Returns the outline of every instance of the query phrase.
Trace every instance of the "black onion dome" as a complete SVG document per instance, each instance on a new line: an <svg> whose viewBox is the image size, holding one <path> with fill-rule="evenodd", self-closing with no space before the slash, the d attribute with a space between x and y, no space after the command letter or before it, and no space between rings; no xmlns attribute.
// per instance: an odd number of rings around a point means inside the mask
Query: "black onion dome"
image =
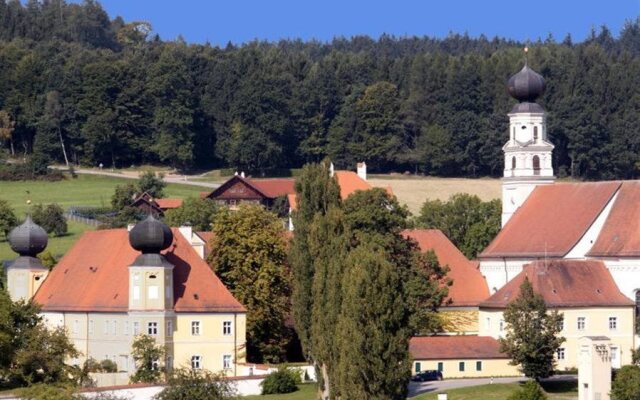
<svg viewBox="0 0 640 400"><path fill-rule="evenodd" d="M149 215L146 219L138 223L129 233L129 242L133 248L145 254L154 253L159 253L170 246L173 240L173 234L170 228L165 224L153 217L153 215Z"/></svg>
<svg viewBox="0 0 640 400"><path fill-rule="evenodd" d="M32 221L31 217L28 214L25 221L20 225L11 230L8 236L9 243L12 250L22 256L29 256L34 257L45 249L48 243L48 235L44 229Z"/></svg>
<svg viewBox="0 0 640 400"><path fill-rule="evenodd" d="M521 102L533 102L541 95L542 95L546 87L543 77L532 69L525 63L525 66L508 80L508 91L511 96Z"/></svg>

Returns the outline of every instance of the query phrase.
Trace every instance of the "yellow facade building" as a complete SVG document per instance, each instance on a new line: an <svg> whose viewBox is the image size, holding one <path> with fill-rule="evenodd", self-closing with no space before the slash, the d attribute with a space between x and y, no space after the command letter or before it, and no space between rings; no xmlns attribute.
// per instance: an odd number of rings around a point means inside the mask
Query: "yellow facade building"
<svg viewBox="0 0 640 400"><path fill-rule="evenodd" d="M580 347L578 341L585 336L610 338L610 348L611 364L614 369L631 362L631 350L637 347L634 334L635 304L621 293L603 262L592 260L553 260L535 262L524 267L523 271L480 305L479 321L480 335L489 336L497 339L504 336L508 327L504 320L503 313L509 302L518 296L520 286L526 277L530 281L535 292L541 294L549 310L555 310L563 315L562 329L559 334L566 339L557 352L557 369L563 370L577 368Z"/></svg>
<svg viewBox="0 0 640 400"><path fill-rule="evenodd" d="M166 347L166 358L158 361L158 365L170 369L178 366L222 372L230 376L239 375L237 364L244 362L246 349L246 310L231 294L202 258L201 252L176 228L172 229L150 217L135 226L130 232L125 229L102 230L86 232L67 253L49 274L34 256L46 247L46 233L29 220L15 230L11 247L21 255L7 269L9 292L13 300L33 298L41 307L42 313L49 326L64 326L71 340L82 355L72 363L81 364L88 358L99 360L109 359L116 363L119 371L131 375L136 371L131 352L131 345L137 335L147 334Z"/></svg>

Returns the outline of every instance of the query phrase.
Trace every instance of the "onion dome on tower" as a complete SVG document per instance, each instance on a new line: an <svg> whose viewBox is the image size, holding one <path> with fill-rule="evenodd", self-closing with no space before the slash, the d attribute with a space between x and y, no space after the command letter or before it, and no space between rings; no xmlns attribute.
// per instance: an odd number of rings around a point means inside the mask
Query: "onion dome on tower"
<svg viewBox="0 0 640 400"><path fill-rule="evenodd" d="M519 72L515 74L508 80L507 87L509 94L514 98L519 101L511 112L544 112L541 106L535 103L536 99L544 93L546 87L546 83L542 76L529 67L525 57L525 65Z"/></svg>
<svg viewBox="0 0 640 400"><path fill-rule="evenodd" d="M11 249L20 255L12 265L13 267L44 268L39 259L35 257L45 249L48 243L48 235L44 229L32 221L31 217L28 215L22 224L12 229L8 235L8 239Z"/></svg>
<svg viewBox="0 0 640 400"><path fill-rule="evenodd" d="M161 251L168 248L173 242L173 234L170 228L165 224L155 218L150 214L146 219L135 225L129 234L129 241L132 247L142 253L134 262L134 265L144 265L148 266L155 265L161 265L165 263L164 257L160 253Z"/></svg>

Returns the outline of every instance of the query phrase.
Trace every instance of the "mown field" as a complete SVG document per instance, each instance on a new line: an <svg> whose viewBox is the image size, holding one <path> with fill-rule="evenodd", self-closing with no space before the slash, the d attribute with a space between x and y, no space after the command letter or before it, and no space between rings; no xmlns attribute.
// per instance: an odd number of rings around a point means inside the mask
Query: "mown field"
<svg viewBox="0 0 640 400"><path fill-rule="evenodd" d="M471 179L459 178L415 177L415 176L406 177L401 175L396 176L392 175L372 175L367 179L373 186L385 188L390 186L400 202L407 205L412 214L417 215L422 205L427 199L432 200L438 199L444 201L453 195L459 193L467 193L476 195L484 201L500 198L501 194L501 179L491 178Z"/></svg>
<svg viewBox="0 0 640 400"><path fill-rule="evenodd" d="M447 390L448 400L502 400L507 398L519 388L518 382L511 384L494 384ZM316 400L316 386L312 384L300 385L300 390L289 394L257 396L248 396L242 399L253 400ZM577 399L577 390L575 382L551 382L543 385L548 395L550 400L572 400ZM437 400L437 392L432 392L419 395L411 398L413 400Z"/></svg>
<svg viewBox="0 0 640 400"><path fill-rule="evenodd" d="M10 203L19 219L23 219L28 210L27 200L31 200L33 204L41 203L45 204L52 203L57 203L66 209L71 206L108 206L115 187L120 184L135 183L133 180L89 175L79 175L76 179L69 178L59 182L26 181L22 182L0 182L0 199L6 200ZM50 237L48 249L53 255L62 255L77 239L83 232L93 228L84 224L69 222L69 233L61 237ZM196 197L203 189L198 187L185 185L169 184L165 190L167 197L187 198L191 196ZM15 255L4 238L0 242L0 260L12 259Z"/></svg>

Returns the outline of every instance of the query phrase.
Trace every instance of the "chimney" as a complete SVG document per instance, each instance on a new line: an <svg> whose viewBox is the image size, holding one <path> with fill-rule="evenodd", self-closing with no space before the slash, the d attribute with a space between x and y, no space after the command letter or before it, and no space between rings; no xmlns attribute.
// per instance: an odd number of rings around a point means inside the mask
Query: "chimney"
<svg viewBox="0 0 640 400"><path fill-rule="evenodd" d="M240 178L245 178L245 173L243 170L240 175L242 177Z"/></svg>
<svg viewBox="0 0 640 400"><path fill-rule="evenodd" d="M330 173L330 177L333 177L335 172L334 167L334 165L331 161L329 168Z"/></svg>
<svg viewBox="0 0 640 400"><path fill-rule="evenodd" d="M127 231L130 232L135 226L135 224L131 223L127 225Z"/></svg>
<svg viewBox="0 0 640 400"><path fill-rule="evenodd" d="M190 225L186 224L179 227L179 230L183 237L190 243L192 242L193 232L192 228Z"/></svg>
<svg viewBox="0 0 640 400"><path fill-rule="evenodd" d="M238 176L238 171L235 171L234 176Z"/></svg>
<svg viewBox="0 0 640 400"><path fill-rule="evenodd" d="M362 179L366 181L367 179L367 167L365 162L364 161L360 163L357 163L357 175Z"/></svg>

